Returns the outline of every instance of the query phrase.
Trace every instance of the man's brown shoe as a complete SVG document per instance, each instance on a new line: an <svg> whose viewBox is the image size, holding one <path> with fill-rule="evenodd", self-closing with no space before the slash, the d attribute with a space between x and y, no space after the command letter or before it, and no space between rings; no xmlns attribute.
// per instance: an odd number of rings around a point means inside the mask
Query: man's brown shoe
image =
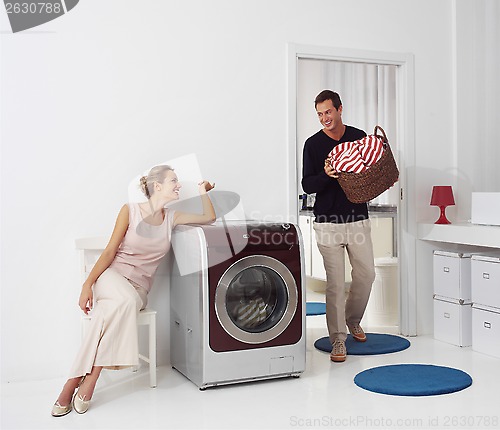
<svg viewBox="0 0 500 430"><path fill-rule="evenodd" d="M356 341L360 342L364 342L368 339L367 338L363 330L359 324L354 324L356 325L349 326L349 330L352 336Z"/></svg>
<svg viewBox="0 0 500 430"><path fill-rule="evenodd" d="M334 362L342 362L346 360L346 355L347 353L344 341L336 339L332 346L332 351L330 355L330 360Z"/></svg>

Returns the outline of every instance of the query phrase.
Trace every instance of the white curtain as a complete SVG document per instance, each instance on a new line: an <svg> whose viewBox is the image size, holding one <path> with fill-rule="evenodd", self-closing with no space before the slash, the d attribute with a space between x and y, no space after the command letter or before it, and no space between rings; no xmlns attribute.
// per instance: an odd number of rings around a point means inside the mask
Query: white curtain
<svg viewBox="0 0 500 430"><path fill-rule="evenodd" d="M397 162L397 155L396 80L397 66L323 60L300 59L298 73L298 107L306 105L314 117L314 122L310 113L302 117L300 108L298 109L297 128L298 144L301 148L297 151L300 162L304 140L318 130L320 126L315 114L313 101L317 94L324 89L331 89L340 95L343 106L343 123L365 130L367 134L372 134L376 125L380 125L386 133L394 155ZM387 204L398 205L398 188L396 185L372 201L373 204Z"/></svg>

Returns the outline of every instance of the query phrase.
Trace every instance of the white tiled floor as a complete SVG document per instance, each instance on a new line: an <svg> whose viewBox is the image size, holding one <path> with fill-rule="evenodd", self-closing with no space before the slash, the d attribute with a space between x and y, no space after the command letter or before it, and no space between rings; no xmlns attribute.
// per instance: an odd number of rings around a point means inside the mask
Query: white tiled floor
<svg viewBox="0 0 500 430"><path fill-rule="evenodd" d="M500 359L434 340L431 336L410 337L411 347L398 353L375 356L348 356L345 363L331 363L328 354L315 349L313 344L316 339L327 335L324 316L308 316L307 321L307 369L300 378L280 379L226 386L201 391L181 374L167 366L158 368L158 387L154 389L148 387L148 374L144 368L135 374L127 370L104 373L98 384L90 410L83 416L73 412L63 418L50 417L50 409L63 383L62 379L32 382L2 384L1 429L218 429L343 428L348 429L381 428L500 428L500 412L497 389L500 385ZM360 389L353 382L354 375L367 368L394 363L426 363L455 367L469 373L474 381L471 387L453 394L427 397L404 397L381 395ZM308 300L314 301L314 295L308 295Z"/></svg>

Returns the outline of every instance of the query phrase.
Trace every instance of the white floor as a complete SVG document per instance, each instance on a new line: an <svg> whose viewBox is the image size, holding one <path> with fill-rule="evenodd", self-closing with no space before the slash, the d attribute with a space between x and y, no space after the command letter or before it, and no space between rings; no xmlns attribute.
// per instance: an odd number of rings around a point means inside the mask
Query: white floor
<svg viewBox="0 0 500 430"><path fill-rule="evenodd" d="M127 370L104 373L99 382L89 411L83 415L72 412L65 417L55 418L50 416L51 407L63 383L62 379L32 382L3 384L1 394L1 429L222 429L341 428L348 429L423 428L500 428L500 411L497 389L500 385L500 359L434 340L431 336L411 337L411 347L398 353L375 356L348 356L345 363L331 363L328 354L314 349L314 341L327 335L324 316L307 316L307 368L300 378L278 379L213 388L201 391L181 374L168 367L158 367L158 387L153 389L148 387L148 375L145 367L135 374ZM447 395L424 397L404 397L381 395L361 389L352 382L357 373L371 367L396 363L424 363L454 367L469 373L473 379L472 386L462 391ZM320 300L321 296L308 293L308 301Z"/></svg>

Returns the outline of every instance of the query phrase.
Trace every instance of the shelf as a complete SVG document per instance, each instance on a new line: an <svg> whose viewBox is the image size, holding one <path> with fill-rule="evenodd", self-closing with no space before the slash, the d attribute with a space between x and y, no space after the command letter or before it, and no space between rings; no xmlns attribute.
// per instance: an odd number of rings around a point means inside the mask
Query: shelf
<svg viewBox="0 0 500 430"><path fill-rule="evenodd" d="M500 226L479 225L463 222L465 223L445 224L418 224L418 239L429 241L443 242L447 243L467 245L496 248L500 248Z"/></svg>

